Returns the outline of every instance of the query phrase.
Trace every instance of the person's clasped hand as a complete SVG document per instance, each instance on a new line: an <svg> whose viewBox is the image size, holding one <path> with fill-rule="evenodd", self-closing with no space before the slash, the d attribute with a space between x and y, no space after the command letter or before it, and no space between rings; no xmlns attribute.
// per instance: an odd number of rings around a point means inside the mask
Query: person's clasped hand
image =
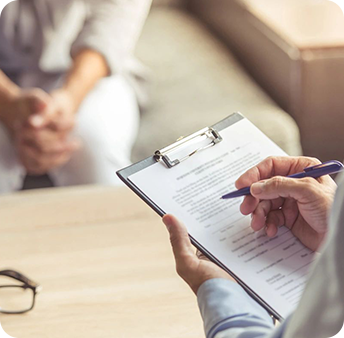
<svg viewBox="0 0 344 338"><path fill-rule="evenodd" d="M306 246L315 252L324 240L327 232L329 212L332 204L337 186L330 176L323 176L317 179L311 178L293 179L286 176L301 172L308 167L322 163L319 160L307 157L269 157L242 175L236 182L236 188L240 189L247 186L251 186L251 196L246 196L241 206L241 212L245 215L252 215L251 225L254 231L258 231L265 228L266 233L270 237L274 237L277 233L279 227L284 225L291 230L294 235Z"/></svg>
<svg viewBox="0 0 344 338"><path fill-rule="evenodd" d="M26 104L25 115L16 119L13 131L16 146L19 157L28 174L35 175L39 175L44 174L55 168L63 165L70 159L72 155L80 146L80 142L70 136L71 132L75 125L75 112L76 108L71 99L64 91L59 90L49 94L35 90L35 95L31 97L30 104Z"/></svg>
<svg viewBox="0 0 344 338"><path fill-rule="evenodd" d="M6 114L4 118L4 122L8 130L9 130L12 135L17 127L17 126L27 121L30 117L43 111L46 109L50 98L48 94L42 90L37 88L32 89L25 89L20 91L9 103L7 107L8 114Z"/></svg>

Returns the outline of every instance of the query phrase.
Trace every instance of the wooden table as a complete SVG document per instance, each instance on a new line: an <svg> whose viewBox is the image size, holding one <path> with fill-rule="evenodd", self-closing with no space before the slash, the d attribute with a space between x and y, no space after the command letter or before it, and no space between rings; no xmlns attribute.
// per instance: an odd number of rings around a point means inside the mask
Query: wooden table
<svg viewBox="0 0 344 338"><path fill-rule="evenodd" d="M198 312L196 298L175 272L174 264L167 233L159 217L131 192L125 188L82 187L78 188L56 189L17 193L13 195L0 197L0 269L9 268L21 271L43 286L43 292L38 295L36 306L33 311L25 315L0 315L0 321L5 331L10 335L17 338L80 338L165 337L199 338L204 336L201 319Z"/></svg>

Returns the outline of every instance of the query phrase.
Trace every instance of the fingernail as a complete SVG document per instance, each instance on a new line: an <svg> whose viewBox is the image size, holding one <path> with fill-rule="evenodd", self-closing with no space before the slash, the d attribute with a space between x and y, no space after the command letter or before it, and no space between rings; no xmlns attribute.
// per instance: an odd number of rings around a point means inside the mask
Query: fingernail
<svg viewBox="0 0 344 338"><path fill-rule="evenodd" d="M266 235L268 235L269 225L266 225L265 230L264 228Z"/></svg>
<svg viewBox="0 0 344 338"><path fill-rule="evenodd" d="M36 127L39 127L43 125L44 119L41 115L33 115L30 119L31 124Z"/></svg>
<svg viewBox="0 0 344 338"><path fill-rule="evenodd" d="M257 182L259 183L254 183L251 187L251 191L253 195L258 195L262 193L264 188L265 184L264 182Z"/></svg>

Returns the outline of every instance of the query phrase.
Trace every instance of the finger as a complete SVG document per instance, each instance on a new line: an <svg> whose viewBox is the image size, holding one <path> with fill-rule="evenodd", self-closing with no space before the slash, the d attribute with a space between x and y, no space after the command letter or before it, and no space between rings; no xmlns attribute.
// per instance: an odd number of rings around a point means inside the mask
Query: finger
<svg viewBox="0 0 344 338"><path fill-rule="evenodd" d="M265 216L267 216L267 212L268 213L273 210L276 210L282 207L284 204L285 199L281 197L278 198L270 200L267 201L270 202L266 205L265 210L266 211ZM258 203L256 210L265 204L263 204L264 200L263 200Z"/></svg>
<svg viewBox="0 0 344 338"><path fill-rule="evenodd" d="M64 132L69 132L73 130L75 126L75 120L74 116L65 116L54 120L50 122L49 127L51 130L59 132L63 131Z"/></svg>
<svg viewBox="0 0 344 338"><path fill-rule="evenodd" d="M71 140L66 140L46 143L42 142L38 142L34 140L24 140L24 143L29 146L37 150L38 154L44 156L49 156L58 155L65 152L74 152L80 148L81 144L79 140L75 139Z"/></svg>
<svg viewBox="0 0 344 338"><path fill-rule="evenodd" d="M314 158L308 157L269 157L261 162L256 166L250 169L243 174L239 178L236 182L237 189L240 189L244 187L249 186L254 183L271 177L276 175L281 176L287 176L291 174L303 171L306 167L313 166L322 162Z"/></svg>
<svg viewBox="0 0 344 338"><path fill-rule="evenodd" d="M47 113L45 110L45 113L35 114L29 118L29 124L34 128L38 129L47 128L47 127L53 131L58 132L69 132L73 130L75 126L75 115L67 115L59 114L59 112L55 112L51 111Z"/></svg>
<svg viewBox="0 0 344 338"><path fill-rule="evenodd" d="M294 179L286 177L277 176L263 182L259 182L255 183L251 186L251 195L257 198L269 200L274 199L281 197L286 198L293 198L300 202L309 202L315 189L314 189L316 184L319 184L319 182L312 178Z"/></svg>
<svg viewBox="0 0 344 338"><path fill-rule="evenodd" d="M53 131L53 130L49 128L37 129L31 127L27 124L24 124L17 132L18 134L22 139L29 140L40 143L48 143L66 140L69 135L69 132L65 132L63 131L59 132Z"/></svg>
<svg viewBox="0 0 344 338"><path fill-rule="evenodd" d="M196 256L193 249L186 227L178 220L172 215L166 215L163 217L163 221L166 226L168 230L170 235L170 239L174 255L177 265L182 264L184 261L185 257Z"/></svg>
<svg viewBox="0 0 344 338"><path fill-rule="evenodd" d="M260 202L259 203L257 207L253 213L251 225L253 230L258 231L262 230L266 225L266 219L270 212L278 209L282 206L284 202L284 198L277 198L279 199L271 200L264 200Z"/></svg>
<svg viewBox="0 0 344 338"><path fill-rule="evenodd" d="M72 150L61 153L61 154L56 156L52 161L48 163L49 167L48 166L48 171L52 170L53 169L58 168L65 164L66 163L71 159L73 152Z"/></svg>
<svg viewBox="0 0 344 338"><path fill-rule="evenodd" d="M31 162L38 166L46 167L48 163L54 162L57 159L62 155L64 154L71 153L71 151L70 150L66 150L61 152L53 153L49 153L45 154L43 153L35 147L34 147L27 143L21 142L20 144L21 152L25 158L26 157L32 159L32 161Z"/></svg>
<svg viewBox="0 0 344 338"><path fill-rule="evenodd" d="M17 129L16 135L16 139L19 143L32 148L38 153L34 156L44 156L59 155L65 152L74 152L81 148L81 142L78 138L71 139L67 139L63 133L58 133L43 129L44 130L34 130L30 128L26 128Z"/></svg>
<svg viewBox="0 0 344 338"><path fill-rule="evenodd" d="M240 207L240 210L243 215L247 215L252 214L257 207L259 203L259 199L256 198L252 196L246 196ZM273 201L273 204L272 209L276 209L282 206L284 201L285 200L281 198Z"/></svg>
<svg viewBox="0 0 344 338"><path fill-rule="evenodd" d="M53 108L51 105L47 105L45 109L41 110L41 111L30 116L29 116L28 120L28 124L33 128L39 129L47 127L53 120L54 119L54 115L55 113Z"/></svg>
<svg viewBox="0 0 344 338"><path fill-rule="evenodd" d="M59 167L63 165L69 161L72 155L72 152L63 152L63 153L45 158L41 157L28 159L27 161L28 165L27 168L28 174L39 175L45 174L49 172L51 170ZM29 152L27 152L27 155L29 155Z"/></svg>
<svg viewBox="0 0 344 338"><path fill-rule="evenodd" d="M44 109L41 109L30 116L28 118L28 123L32 128L36 128L38 129L46 127L54 120L54 118L58 113L57 109L50 97L49 96L49 100L46 101Z"/></svg>
<svg viewBox="0 0 344 338"><path fill-rule="evenodd" d="M284 204L283 205L282 211L284 215L285 223L284 225L291 230L293 227L299 215L299 209L297 203L297 201L293 199L286 199Z"/></svg>
<svg viewBox="0 0 344 338"><path fill-rule="evenodd" d="M48 115L52 113L52 106L51 108L52 101L50 95L42 90L38 89L33 89L28 95L27 100L28 98L30 108L32 113L28 117L28 121L32 127L40 128L46 123L48 119Z"/></svg>
<svg viewBox="0 0 344 338"><path fill-rule="evenodd" d="M45 174L50 170L54 168L58 167L66 163L72 156L73 150L66 150L62 152L58 153L48 154L43 154L35 148L23 142L18 142L17 146L19 155L21 160L29 173L36 174Z"/></svg>
<svg viewBox="0 0 344 338"><path fill-rule="evenodd" d="M265 231L267 236L271 238L275 237L278 232L278 228L273 224L270 224L266 226Z"/></svg>
<svg viewBox="0 0 344 338"><path fill-rule="evenodd" d="M285 220L284 215L282 210L273 210L267 215L266 224L266 232L268 236L269 237L273 237L277 234L279 227L283 226L285 224Z"/></svg>
<svg viewBox="0 0 344 338"><path fill-rule="evenodd" d="M259 200L260 199L255 198L252 196L246 196L240 207L240 210L243 215L248 215L252 213L256 208L258 206Z"/></svg>
<svg viewBox="0 0 344 338"><path fill-rule="evenodd" d="M26 169L28 174L31 175L43 175L48 173L52 170L60 167L69 161L71 157L71 154L64 154L59 158L54 160L45 165L44 164L40 164L33 166L28 166Z"/></svg>
<svg viewBox="0 0 344 338"><path fill-rule="evenodd" d="M37 113L46 109L47 105L48 105L50 100L51 100L50 95L44 91L40 89L36 88L37 89L32 89L25 92L24 95L26 96L30 106L32 112Z"/></svg>
<svg viewBox="0 0 344 338"><path fill-rule="evenodd" d="M265 227L266 223L266 217L269 212L270 212L271 208L271 201L267 200L264 200L259 203L255 211L253 212L252 217L251 226L254 231L259 231Z"/></svg>
<svg viewBox="0 0 344 338"><path fill-rule="evenodd" d="M262 164L258 164L258 165L253 167L240 176L235 183L235 185L237 189L241 189L245 187L249 186L253 183L262 180L262 176L259 170L259 168L261 165Z"/></svg>
<svg viewBox="0 0 344 338"><path fill-rule="evenodd" d="M48 124L49 122L49 121L46 116L46 115L39 113L38 113L31 115L28 119L28 121L29 125L35 128L42 128Z"/></svg>

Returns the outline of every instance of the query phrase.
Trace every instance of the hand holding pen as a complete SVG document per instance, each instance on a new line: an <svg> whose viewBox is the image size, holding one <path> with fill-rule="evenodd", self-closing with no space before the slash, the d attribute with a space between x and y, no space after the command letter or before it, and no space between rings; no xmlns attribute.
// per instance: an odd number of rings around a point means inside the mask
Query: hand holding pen
<svg viewBox="0 0 344 338"><path fill-rule="evenodd" d="M253 230L258 231L264 228L269 237L274 237L277 233L279 227L285 224L301 242L313 250L317 250L325 237L327 230L327 220L336 189L336 183L327 175L315 179L309 176L295 179L295 174L303 173L304 169L321 164L318 160L306 157L269 157L242 175L236 182L236 188L240 189L250 187L251 196L247 194L239 210L245 215L253 214L251 224Z"/></svg>

